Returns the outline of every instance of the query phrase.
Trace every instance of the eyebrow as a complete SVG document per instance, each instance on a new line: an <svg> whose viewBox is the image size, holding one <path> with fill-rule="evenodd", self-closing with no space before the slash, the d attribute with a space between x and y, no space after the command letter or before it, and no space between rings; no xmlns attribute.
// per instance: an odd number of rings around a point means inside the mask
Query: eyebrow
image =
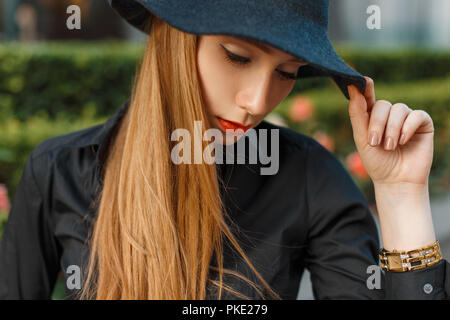
<svg viewBox="0 0 450 320"><path fill-rule="evenodd" d="M268 46L263 42L259 40L243 36L234 36L237 38L250 43L251 44L257 47L263 51L269 54L271 54L274 50ZM307 61L301 58L295 58L288 61L294 62L307 63Z"/></svg>

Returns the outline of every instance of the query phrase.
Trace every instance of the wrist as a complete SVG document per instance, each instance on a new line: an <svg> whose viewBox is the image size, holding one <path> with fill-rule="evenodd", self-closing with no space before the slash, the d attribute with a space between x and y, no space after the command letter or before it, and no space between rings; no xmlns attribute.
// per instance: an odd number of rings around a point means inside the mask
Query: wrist
<svg viewBox="0 0 450 320"><path fill-rule="evenodd" d="M376 193L383 193L383 196L390 196L398 198L399 197L412 198L418 196L422 197L424 196L428 196L428 182L422 184L418 184L406 182L388 183L374 182L374 189Z"/></svg>
<svg viewBox="0 0 450 320"><path fill-rule="evenodd" d="M408 184L398 184L394 185L375 185L375 193L377 209L380 221L380 227L382 236L383 246L386 250L411 250L431 244L436 240L433 225L429 198L428 187Z"/></svg>

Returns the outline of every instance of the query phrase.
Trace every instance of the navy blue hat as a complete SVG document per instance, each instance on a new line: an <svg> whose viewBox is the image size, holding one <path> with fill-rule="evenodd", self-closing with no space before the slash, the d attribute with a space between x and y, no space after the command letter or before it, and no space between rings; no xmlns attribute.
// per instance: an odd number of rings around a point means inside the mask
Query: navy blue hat
<svg viewBox="0 0 450 320"><path fill-rule="evenodd" d="M328 16L329 0L179 0L109 0L110 5L124 18L132 25L143 31L145 22L154 15L176 28L188 33L197 34L223 34L233 36L242 36L262 41L288 53L308 61L308 65L300 67L298 74L299 78L318 76L331 76L348 100L347 85L354 84L363 94L366 86L365 78L344 62L337 54L333 48L328 37Z"/></svg>

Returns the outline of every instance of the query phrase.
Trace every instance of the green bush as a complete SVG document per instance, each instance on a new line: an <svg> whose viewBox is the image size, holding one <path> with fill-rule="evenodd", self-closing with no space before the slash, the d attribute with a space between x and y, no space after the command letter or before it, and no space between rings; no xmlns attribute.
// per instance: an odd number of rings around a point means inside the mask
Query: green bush
<svg viewBox="0 0 450 320"><path fill-rule="evenodd" d="M406 82L410 81L444 77L450 76L450 54L448 50L442 50L413 47L405 47L394 51L382 49L372 49L368 50L364 47L360 48L352 48L338 47L337 51L344 57L344 60L354 65L361 74L366 75L383 82Z"/></svg>
<svg viewBox="0 0 450 320"><path fill-rule="evenodd" d="M110 41L89 43L73 41L74 42L49 42L33 44L24 44L12 42L0 45L0 114L12 113L22 121L39 112L45 112L52 118L63 111L73 118L78 117L86 106L92 106L101 117L107 115L117 107L117 103L128 98L135 70L142 57L144 44ZM342 46L336 46L336 50L345 60L356 68L361 74L369 76L379 82L401 82L444 77L450 75L450 52L412 48L393 51L375 51L362 48L352 49ZM298 92L313 88L334 86L328 77L298 80L293 91Z"/></svg>
<svg viewBox="0 0 450 320"><path fill-rule="evenodd" d="M85 107L93 108L101 116L108 114L117 107L118 101L123 101L128 98L134 73L142 46L122 43L108 42L102 44L90 45L83 43L75 42L70 44L50 43L23 45L25 44L10 43L0 46L0 114L6 114L11 113L23 121L33 115L40 113L46 113L53 119L57 114L64 113L73 119L79 116Z"/></svg>
<svg viewBox="0 0 450 320"><path fill-rule="evenodd" d="M359 48L355 47L335 46L336 50L341 57L361 74L372 78L377 82L391 83L405 82L445 77L450 76L450 51L440 51L432 49L419 48L415 47L392 50ZM301 91L309 89L335 85L328 77L324 78L314 78L297 81L293 91Z"/></svg>

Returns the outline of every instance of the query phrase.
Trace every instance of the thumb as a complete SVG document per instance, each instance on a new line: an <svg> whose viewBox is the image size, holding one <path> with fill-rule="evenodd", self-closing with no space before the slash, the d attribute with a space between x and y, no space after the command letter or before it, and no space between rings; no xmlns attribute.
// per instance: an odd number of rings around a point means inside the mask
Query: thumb
<svg viewBox="0 0 450 320"><path fill-rule="evenodd" d="M358 90L354 85L349 85L348 90L350 98L349 106L348 110L352 127L353 132L353 136L357 146L362 146L367 143L367 134L369 122L369 115L367 111L367 103L365 98Z"/></svg>

